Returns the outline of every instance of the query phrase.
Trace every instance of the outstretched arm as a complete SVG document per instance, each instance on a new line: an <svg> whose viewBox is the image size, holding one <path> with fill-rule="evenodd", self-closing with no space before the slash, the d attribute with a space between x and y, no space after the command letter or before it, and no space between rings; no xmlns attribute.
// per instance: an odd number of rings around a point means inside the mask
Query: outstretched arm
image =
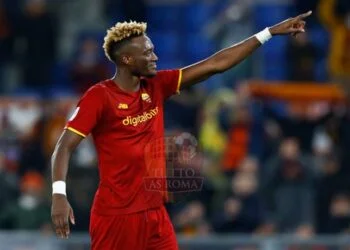
<svg viewBox="0 0 350 250"><path fill-rule="evenodd" d="M223 72L235 66L247 57L259 47L262 43L270 38L270 36L288 34L295 35L304 32L305 22L302 20L311 15L312 11L310 11L296 17L288 19L271 27L264 31L241 42L218 52L206 59L195 64L186 67L182 69L182 75L181 88L184 88L200 82L210 77L215 74Z"/></svg>

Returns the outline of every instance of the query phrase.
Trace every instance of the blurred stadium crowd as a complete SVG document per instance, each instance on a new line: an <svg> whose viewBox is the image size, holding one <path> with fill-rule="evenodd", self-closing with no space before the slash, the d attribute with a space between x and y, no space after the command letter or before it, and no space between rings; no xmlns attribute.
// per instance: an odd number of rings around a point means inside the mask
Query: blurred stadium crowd
<svg viewBox="0 0 350 250"><path fill-rule="evenodd" d="M134 1L92 0L88 3L78 0L65 1L51 0L0 0L0 229L11 230L32 229L50 232L50 158L55 144L81 93L94 83L112 76L114 68L105 58L101 47L105 29L117 21L130 19L148 22L148 31L160 59L159 68L172 68L184 66L206 57L216 50L245 38L266 27L298 13L312 9L314 13L307 26L307 33L295 39L284 37L274 38L250 58L233 70L209 80L169 100L166 105L165 122L168 134L186 132L193 134L198 140L199 149L194 162L188 167L199 168L205 179L202 191L186 195L181 201L168 205L177 232L189 235L204 235L214 233L255 233L267 235L277 233L295 233L304 237L325 233L350 233L350 159L347 151L350 147L350 114L347 105L322 102L312 102L305 105L294 105L281 101L260 101L251 96L247 82L251 78L280 81L289 80L291 84L339 82L346 83L350 77L350 2L346 0L331 0L257 1L249 0L166 1ZM68 183L69 199L74 210L77 222L74 231L88 230L89 210L98 181L94 148L90 140L84 140L72 157Z"/></svg>

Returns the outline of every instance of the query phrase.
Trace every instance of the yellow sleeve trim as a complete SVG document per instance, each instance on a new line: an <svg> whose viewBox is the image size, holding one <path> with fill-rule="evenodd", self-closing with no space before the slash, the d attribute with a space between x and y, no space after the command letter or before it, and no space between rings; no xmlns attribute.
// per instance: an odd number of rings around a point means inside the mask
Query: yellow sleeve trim
<svg viewBox="0 0 350 250"><path fill-rule="evenodd" d="M179 94L180 93L180 89L182 80L182 69L180 69L179 72L178 83L177 84L176 93Z"/></svg>
<svg viewBox="0 0 350 250"><path fill-rule="evenodd" d="M71 127L69 127L65 128L85 138L86 136L86 135Z"/></svg>

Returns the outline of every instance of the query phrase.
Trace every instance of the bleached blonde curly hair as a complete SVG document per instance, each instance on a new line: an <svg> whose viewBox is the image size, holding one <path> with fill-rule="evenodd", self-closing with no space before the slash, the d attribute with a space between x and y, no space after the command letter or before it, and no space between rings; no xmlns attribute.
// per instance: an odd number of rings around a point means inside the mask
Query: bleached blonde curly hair
<svg viewBox="0 0 350 250"><path fill-rule="evenodd" d="M115 47L123 41L129 38L142 35L146 33L147 25L147 23L141 22L141 23L133 21L129 21L131 22L119 22L115 24L116 25L107 30L107 34L104 38L104 42L103 46L105 54L108 59L113 62L116 62L116 59L114 57Z"/></svg>

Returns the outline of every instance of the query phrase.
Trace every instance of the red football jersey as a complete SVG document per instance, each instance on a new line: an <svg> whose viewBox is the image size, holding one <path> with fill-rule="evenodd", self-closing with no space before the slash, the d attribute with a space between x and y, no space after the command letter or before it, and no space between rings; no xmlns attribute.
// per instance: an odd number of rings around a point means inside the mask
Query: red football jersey
<svg viewBox="0 0 350 250"><path fill-rule="evenodd" d="M122 90L111 79L96 84L87 91L80 100L74 113L68 122L65 128L84 137L91 133L97 150L100 181L98 189L95 195L92 211L102 215L124 214L136 212L163 205L165 190L156 190L147 188L146 181L153 177L164 179L165 175L164 135L163 104L166 99L172 95L179 92L181 81L181 70L166 70L158 72L154 78L141 78L139 91L130 93Z"/></svg>

